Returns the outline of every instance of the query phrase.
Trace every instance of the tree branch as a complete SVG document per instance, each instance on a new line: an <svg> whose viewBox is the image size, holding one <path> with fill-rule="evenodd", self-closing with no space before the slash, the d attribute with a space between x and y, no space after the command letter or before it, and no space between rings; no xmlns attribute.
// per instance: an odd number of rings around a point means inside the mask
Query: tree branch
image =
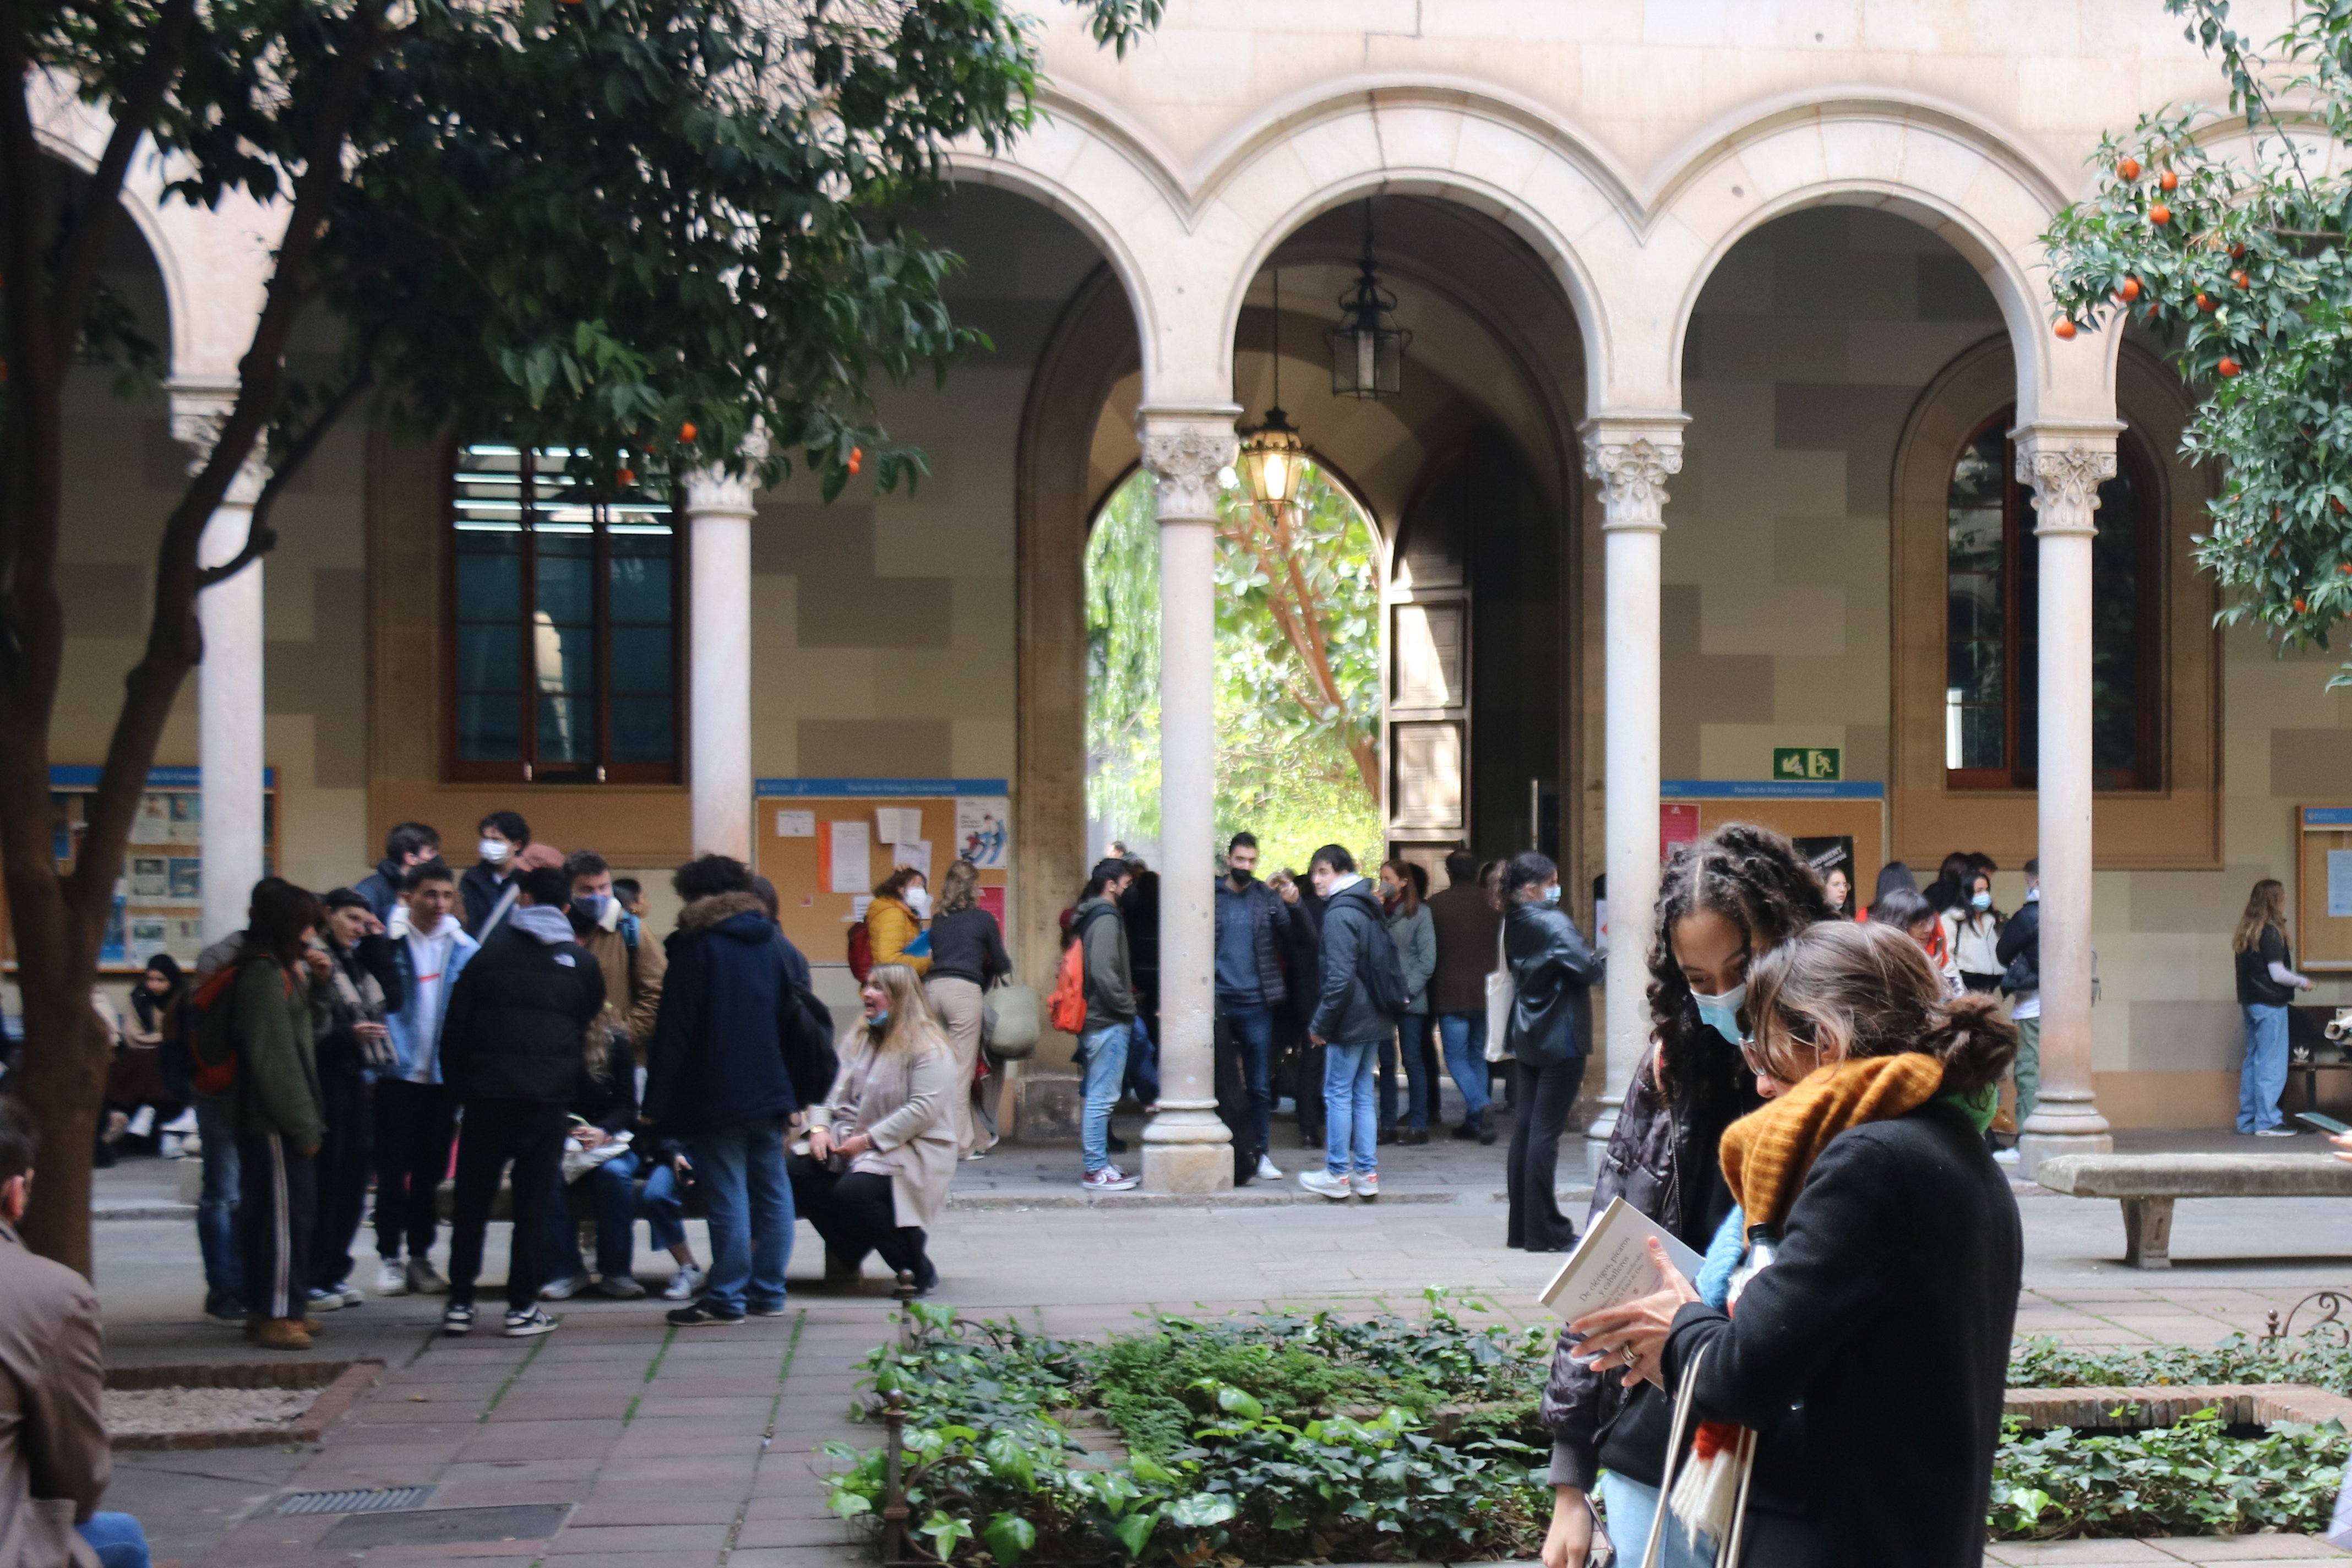
<svg viewBox="0 0 2352 1568"><path fill-rule="evenodd" d="M247 537L237 554L226 563L199 569L197 584L199 593L236 574L276 545L276 537L267 522L280 495L314 453L320 442L373 382L372 369L363 364L301 434L288 445L271 467L271 475L256 499L249 519Z"/></svg>

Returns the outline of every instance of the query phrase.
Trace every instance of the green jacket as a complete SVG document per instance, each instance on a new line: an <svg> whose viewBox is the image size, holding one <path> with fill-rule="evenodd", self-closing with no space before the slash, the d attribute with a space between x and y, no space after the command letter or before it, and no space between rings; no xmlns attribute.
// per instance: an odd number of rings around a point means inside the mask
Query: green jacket
<svg viewBox="0 0 2352 1568"><path fill-rule="evenodd" d="M1085 994L1087 1009L1086 1030L1090 1034L1116 1026L1131 1023L1138 1015L1127 932L1116 904L1099 898L1081 902L1073 920L1084 947Z"/></svg>
<svg viewBox="0 0 2352 1568"><path fill-rule="evenodd" d="M316 1148L326 1131L314 1048L332 993L321 988L315 994L305 974L289 986L276 960L259 956L248 962L236 980L230 1023L237 1046L236 1123L240 1136L281 1135L297 1152Z"/></svg>

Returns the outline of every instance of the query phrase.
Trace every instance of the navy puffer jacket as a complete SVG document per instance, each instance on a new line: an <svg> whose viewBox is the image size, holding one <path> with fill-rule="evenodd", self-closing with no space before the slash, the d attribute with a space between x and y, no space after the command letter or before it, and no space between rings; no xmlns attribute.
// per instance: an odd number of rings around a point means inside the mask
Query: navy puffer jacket
<svg viewBox="0 0 2352 1568"><path fill-rule="evenodd" d="M783 948L759 897L747 891L705 898L688 905L666 946L669 963L648 1056L644 1114L668 1134L787 1116L798 1108L782 1052L784 1031L795 1026L801 1004L787 979Z"/></svg>

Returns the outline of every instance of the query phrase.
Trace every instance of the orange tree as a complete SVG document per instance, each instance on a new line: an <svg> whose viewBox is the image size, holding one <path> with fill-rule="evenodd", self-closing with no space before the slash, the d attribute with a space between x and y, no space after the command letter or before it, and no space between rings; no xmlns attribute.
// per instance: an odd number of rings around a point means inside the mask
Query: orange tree
<svg viewBox="0 0 2352 1568"><path fill-rule="evenodd" d="M0 100L0 843L27 1038L16 1088L45 1142L26 1234L35 1247L88 1271L89 1163L107 1058L87 1000L132 816L176 692L202 654L197 595L271 547L274 505L339 418L380 391L417 427L458 424L596 453L614 480L710 461L741 471L740 446L756 420L773 438L762 479L806 465L830 499L862 466L883 487L915 479L920 459L874 426L867 381L943 368L975 335L950 319L939 289L956 261L898 220L943 192L951 142L999 148L1030 124L1038 77L1034 37L1003 0L0 0L0 65L18 86ZM148 147L164 154L170 198L209 206L235 191L269 201L285 226L230 407L207 459L154 531L154 590L142 651L130 669L75 870L61 877L51 856L48 735L64 651L57 570L65 473L62 395L78 360L152 363L100 280L127 173ZM63 89L111 124L95 170L65 197L39 150L38 106ZM236 560L201 568L197 539L241 467L258 455L272 470ZM340 361L315 381L290 374L286 350L299 321L323 315L340 325ZM1157 18L1161 0L1080 0L1099 42L1122 48Z"/></svg>

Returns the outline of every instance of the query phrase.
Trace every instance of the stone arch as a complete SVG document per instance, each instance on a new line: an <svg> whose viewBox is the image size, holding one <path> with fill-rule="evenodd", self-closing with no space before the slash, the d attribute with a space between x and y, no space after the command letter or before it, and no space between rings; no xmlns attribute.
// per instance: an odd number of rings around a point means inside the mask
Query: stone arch
<svg viewBox="0 0 2352 1568"><path fill-rule="evenodd" d="M1781 110L1711 139L1663 188L1644 237L1650 276L1666 294L1668 406L1679 405L1681 351L1699 294L1719 261L1740 238L1777 217L1808 206L1836 204L1876 205L1905 216L1943 238L1979 269L2000 310L2016 358L2020 422L2112 419L2118 334L2090 334L2067 345L2049 332L2038 237L2067 196L2048 174L1994 132L1956 114L1914 102L1873 99L1819 100Z"/></svg>

